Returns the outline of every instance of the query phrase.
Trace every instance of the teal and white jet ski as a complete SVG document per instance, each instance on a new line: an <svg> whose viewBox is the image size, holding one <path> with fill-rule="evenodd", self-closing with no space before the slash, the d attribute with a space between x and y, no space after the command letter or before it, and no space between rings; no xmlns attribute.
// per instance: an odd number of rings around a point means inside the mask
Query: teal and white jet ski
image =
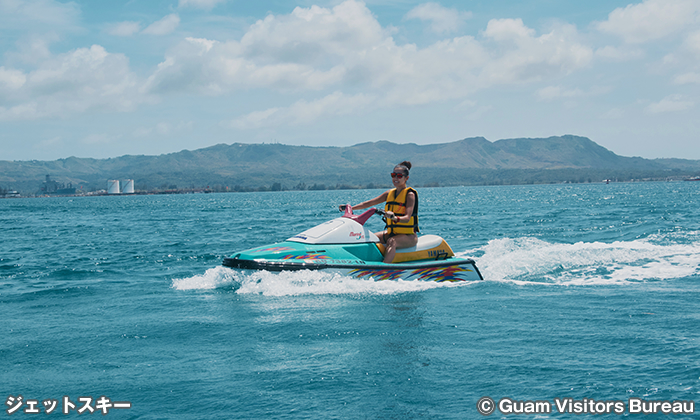
<svg viewBox="0 0 700 420"><path fill-rule="evenodd" d="M455 257L452 250L442 237L435 235L424 235L419 237L417 245L410 248L398 249L392 263L383 263L384 246L375 235L364 226L366 221L375 214L385 214L382 210L372 208L359 215L354 215L351 206L347 205L344 215L307 230L292 237L283 242L267 245L236 253L223 260L223 265L230 268L275 271L300 270L323 270L348 276L378 280L420 280L442 282L471 281L484 280L472 259Z"/></svg>

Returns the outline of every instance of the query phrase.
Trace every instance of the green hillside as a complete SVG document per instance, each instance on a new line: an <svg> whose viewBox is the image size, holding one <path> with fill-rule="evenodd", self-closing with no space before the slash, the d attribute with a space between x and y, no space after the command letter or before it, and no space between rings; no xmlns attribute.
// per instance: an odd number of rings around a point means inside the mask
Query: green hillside
<svg viewBox="0 0 700 420"><path fill-rule="evenodd" d="M302 189L383 187L390 185L388 174L395 164L403 160L410 160L415 168L411 172L411 185L478 185L568 182L597 182L603 179L626 180L647 178L662 179L670 177L681 178L700 174L700 161L676 159L660 159L652 160L619 156L585 137L567 135L558 137L509 139L492 142L480 137L448 143L427 145L399 144L383 141L363 143L348 147L315 147L274 144L221 144L206 148L157 156L125 156L107 159L70 158L53 161L0 161L0 188L19 190L24 193L38 193L47 174L59 182L82 187L84 191L104 190L109 179L134 179L137 190L204 188L208 186L216 190Z"/></svg>

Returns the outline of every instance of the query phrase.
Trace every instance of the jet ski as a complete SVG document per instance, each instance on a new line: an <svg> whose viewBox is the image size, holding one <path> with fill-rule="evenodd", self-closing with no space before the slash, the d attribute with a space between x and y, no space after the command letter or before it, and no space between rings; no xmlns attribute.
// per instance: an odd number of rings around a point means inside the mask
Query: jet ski
<svg viewBox="0 0 700 420"><path fill-rule="evenodd" d="M416 246L397 250L393 263L383 263L385 247L379 240L364 224L375 214L384 215L384 211L372 207L359 215L354 215L350 205L346 205L344 215L297 234L283 242L267 245L236 253L223 260L223 266L239 269L274 271L321 270L362 279L385 280L417 280L443 282L473 281L484 280L473 259L455 257L454 253L444 239L436 235L421 235Z"/></svg>

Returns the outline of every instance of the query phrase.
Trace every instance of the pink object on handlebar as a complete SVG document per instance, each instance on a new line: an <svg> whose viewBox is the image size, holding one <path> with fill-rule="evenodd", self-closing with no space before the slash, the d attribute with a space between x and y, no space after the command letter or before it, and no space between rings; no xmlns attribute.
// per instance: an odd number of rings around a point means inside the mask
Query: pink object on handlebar
<svg viewBox="0 0 700 420"><path fill-rule="evenodd" d="M345 208L345 214L341 217L349 218L357 222L363 226L367 220L373 215L374 215L377 209L372 208L368 209L363 213L359 215L354 215L352 208L348 203Z"/></svg>

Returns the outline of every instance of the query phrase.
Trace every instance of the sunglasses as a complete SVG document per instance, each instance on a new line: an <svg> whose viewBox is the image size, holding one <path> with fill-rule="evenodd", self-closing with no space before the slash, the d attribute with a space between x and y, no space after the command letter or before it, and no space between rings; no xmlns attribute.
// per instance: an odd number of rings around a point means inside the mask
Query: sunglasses
<svg viewBox="0 0 700 420"><path fill-rule="evenodd" d="M391 177L394 178L402 179L402 178L407 175L405 175L401 173L391 173Z"/></svg>

